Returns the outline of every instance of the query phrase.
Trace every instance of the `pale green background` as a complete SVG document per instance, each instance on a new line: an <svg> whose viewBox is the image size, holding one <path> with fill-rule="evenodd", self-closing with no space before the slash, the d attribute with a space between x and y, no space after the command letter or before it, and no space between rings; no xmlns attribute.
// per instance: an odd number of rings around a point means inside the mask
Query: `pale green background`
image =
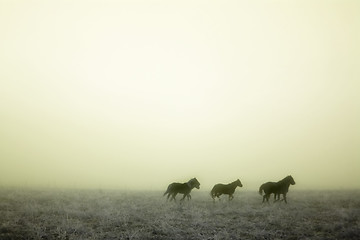
<svg viewBox="0 0 360 240"><path fill-rule="evenodd" d="M202 189L207 190L218 182L228 182L241 178L245 189L255 190L265 181L277 181L291 173L297 183L292 189L343 189L360 187L360 1L307 1L301 0L259 1L63 1L0 0L0 186L139 189L165 189L171 181L186 181L195 175L202 184Z"/></svg>

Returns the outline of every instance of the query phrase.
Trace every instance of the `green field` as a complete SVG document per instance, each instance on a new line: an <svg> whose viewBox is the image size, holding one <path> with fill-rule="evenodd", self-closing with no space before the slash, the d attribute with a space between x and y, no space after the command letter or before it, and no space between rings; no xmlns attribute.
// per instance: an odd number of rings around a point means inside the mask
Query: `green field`
<svg viewBox="0 0 360 240"><path fill-rule="evenodd" d="M262 198L257 192L236 191L234 200L229 202L225 196L221 201L213 202L208 192L192 191L192 200L182 202L167 202L160 192L155 191L143 192L131 192L100 190L38 190L0 189L0 239L4 240L9 239L360 239L360 191L291 191L288 195L288 204L281 202L266 204L261 204Z"/></svg>

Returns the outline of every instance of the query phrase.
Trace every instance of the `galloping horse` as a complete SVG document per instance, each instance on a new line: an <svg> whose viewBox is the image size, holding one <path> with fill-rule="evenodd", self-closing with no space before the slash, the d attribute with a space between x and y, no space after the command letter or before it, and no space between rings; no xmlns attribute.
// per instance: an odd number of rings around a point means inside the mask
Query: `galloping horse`
<svg viewBox="0 0 360 240"><path fill-rule="evenodd" d="M164 197L167 193L167 201L171 195L170 201L172 200L176 201L175 196L179 193L184 194L182 200L181 198L181 202L186 197L189 199L187 200L191 199L190 191L191 193L191 191L194 187L198 189L200 188L200 184L196 178L192 178L186 183L174 183L176 182L169 184L169 185L166 191L163 195Z"/></svg>
<svg viewBox="0 0 360 240"><path fill-rule="evenodd" d="M233 199L234 198L233 195L237 186L241 187L243 186L240 180L238 178L237 180L229 184L216 184L212 189L210 194L214 201L215 201L215 197L220 197L220 195L224 194L228 194L229 196L229 201Z"/></svg>
<svg viewBox="0 0 360 240"><path fill-rule="evenodd" d="M265 194L263 197L263 202L264 202L266 198L267 203L268 202L271 194L274 193L274 201L278 201L280 198L280 194L283 194L283 199L287 204L286 195L287 194L290 184L295 186L295 182L291 175L290 175L277 182L268 182L261 185L259 189L259 194L262 195L263 190ZM278 199L276 199L276 196L278 196Z"/></svg>

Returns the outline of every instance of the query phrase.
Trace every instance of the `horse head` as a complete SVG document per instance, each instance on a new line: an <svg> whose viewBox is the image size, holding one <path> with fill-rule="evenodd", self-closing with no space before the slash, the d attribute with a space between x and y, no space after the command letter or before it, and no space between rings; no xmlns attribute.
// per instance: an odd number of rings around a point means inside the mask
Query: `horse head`
<svg viewBox="0 0 360 240"><path fill-rule="evenodd" d="M236 185L236 186L243 187L243 186L240 180L238 179L235 181Z"/></svg>
<svg viewBox="0 0 360 240"><path fill-rule="evenodd" d="M192 188L194 187L198 189L200 188L200 184L196 178L194 178L192 179L188 182Z"/></svg>
<svg viewBox="0 0 360 240"><path fill-rule="evenodd" d="M287 177L289 182L291 185L295 185L295 182L292 176L290 175Z"/></svg>

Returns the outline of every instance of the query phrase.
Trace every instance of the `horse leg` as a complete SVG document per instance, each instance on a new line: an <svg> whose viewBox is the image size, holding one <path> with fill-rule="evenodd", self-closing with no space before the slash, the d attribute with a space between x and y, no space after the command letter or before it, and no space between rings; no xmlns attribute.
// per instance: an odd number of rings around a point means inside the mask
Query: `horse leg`
<svg viewBox="0 0 360 240"><path fill-rule="evenodd" d="M173 200L176 202L175 195L176 197L177 193L173 193L170 201Z"/></svg>
<svg viewBox="0 0 360 240"><path fill-rule="evenodd" d="M281 201L285 201L285 203L287 203L286 198L286 194L283 194L283 199L279 200ZM279 193L279 197L280 199L280 195Z"/></svg>
<svg viewBox="0 0 360 240"><path fill-rule="evenodd" d="M266 198L266 202L269 203L270 194L265 194L264 198L265 197Z"/></svg>
<svg viewBox="0 0 360 240"><path fill-rule="evenodd" d="M185 198L186 196L187 198L188 194L184 194L181 200L179 201L183 201Z"/></svg>
<svg viewBox="0 0 360 240"><path fill-rule="evenodd" d="M280 197L280 194L274 194L274 202L279 201ZM277 196L277 200L276 198Z"/></svg>
<svg viewBox="0 0 360 240"><path fill-rule="evenodd" d="M215 198L217 197L216 194L212 193L211 192L211 196L213 200L213 203L215 203Z"/></svg>
<svg viewBox="0 0 360 240"><path fill-rule="evenodd" d="M220 193L216 193L216 197L220 200L219 201L221 200L220 197L222 194Z"/></svg>
<svg viewBox="0 0 360 240"><path fill-rule="evenodd" d="M283 197L286 204L287 204L286 195L287 194L283 194Z"/></svg>
<svg viewBox="0 0 360 240"><path fill-rule="evenodd" d="M234 198L232 194L229 194L229 201L230 201Z"/></svg>
<svg viewBox="0 0 360 240"><path fill-rule="evenodd" d="M265 194L263 197L263 203L264 203L266 199L267 202L267 204L270 196L269 194Z"/></svg>

